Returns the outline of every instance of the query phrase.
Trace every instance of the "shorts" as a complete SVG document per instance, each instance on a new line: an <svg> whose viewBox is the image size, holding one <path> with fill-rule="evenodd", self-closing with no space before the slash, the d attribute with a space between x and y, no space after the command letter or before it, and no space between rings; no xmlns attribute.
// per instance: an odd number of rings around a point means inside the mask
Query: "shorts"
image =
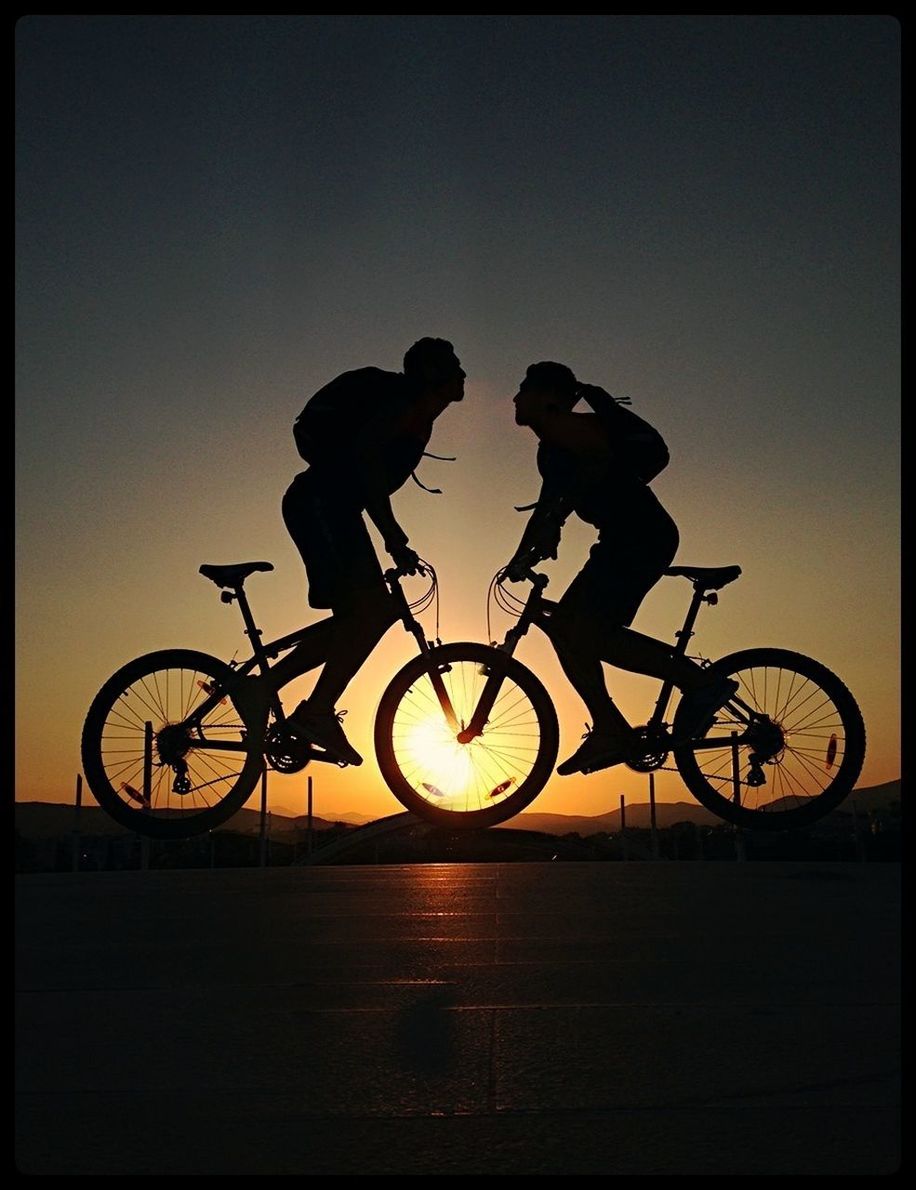
<svg viewBox="0 0 916 1190"><path fill-rule="evenodd" d="M353 605L354 597L368 590L379 590L387 594L382 570L361 510L321 491L308 472L302 472L295 478L283 497L282 512L284 522L303 559L309 584L308 601L312 608L339 610Z"/></svg>
<svg viewBox="0 0 916 1190"><path fill-rule="evenodd" d="M652 531L642 534L634 533L632 525L626 533L601 534L597 543L592 547L587 562L560 599L558 608L566 616L589 620L597 625L610 628L630 625L647 593L658 581L671 564L678 548L679 539L675 523L668 518L668 524L653 524Z"/></svg>

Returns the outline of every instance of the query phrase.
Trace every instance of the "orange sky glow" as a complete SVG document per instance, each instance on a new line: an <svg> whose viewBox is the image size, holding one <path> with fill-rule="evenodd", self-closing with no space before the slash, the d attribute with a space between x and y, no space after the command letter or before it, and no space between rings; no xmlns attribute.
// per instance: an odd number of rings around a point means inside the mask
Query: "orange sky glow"
<svg viewBox="0 0 916 1190"><path fill-rule="evenodd" d="M550 358L621 396L664 433L672 461L653 486L681 530L678 565L741 565L744 574L701 614L689 652L711 658L757 645L810 654L838 673L860 703L869 740L860 787L900 777L899 28L885 17L347 17L27 17L17 25L16 799L71 802L80 765L79 734L91 699L113 670L142 653L184 646L226 659L246 654L239 615L197 571L200 564L269 559L275 572L253 575L246 588L266 639L310 622L303 566L279 516L281 496L298 469L291 424L309 395L341 371L370 365L399 371L405 348L424 334L451 339L467 373L466 398L438 419L429 449L458 461L423 460L419 477L442 496L408 483L392 500L398 520L440 576L440 639L487 641L487 585L515 548L538 487L534 436L514 424L512 398L528 364ZM311 773L317 814L391 815L401 808L380 779L371 726L384 688L416 647L396 624L343 696L347 734L366 760L359 770L320 766L268 780L272 808L302 814ZM591 776L552 777L532 809L594 815L648 797L648 777L620 766ZM545 639L534 629L515 654L543 680L559 711L561 760L577 747L588 717ZM648 596L633 627L671 641L689 602L689 583L665 578ZM555 599L584 562L595 531L570 521L557 560L544 565ZM608 669L610 688L630 721L643 722L655 698L652 680ZM662 801L690 799L676 772L662 770L655 787ZM283 696L288 709L311 688L305 676ZM500 640L512 622L494 608L490 635Z"/></svg>

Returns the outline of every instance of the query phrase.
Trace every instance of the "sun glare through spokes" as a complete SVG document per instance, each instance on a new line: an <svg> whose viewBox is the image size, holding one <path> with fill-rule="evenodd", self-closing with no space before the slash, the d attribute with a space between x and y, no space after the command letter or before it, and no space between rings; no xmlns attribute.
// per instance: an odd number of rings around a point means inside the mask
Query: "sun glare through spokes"
<svg viewBox="0 0 916 1190"><path fill-rule="evenodd" d="M393 724L392 740L397 763L405 779L420 798L444 810L467 810L488 808L509 796L528 778L538 754L539 720L528 696L512 679L505 679L482 734L465 744L459 743L456 732L448 723L428 675L422 676L414 683L401 702ZM470 723L487 678L478 663L457 660L441 675L461 728Z"/></svg>
<svg viewBox="0 0 916 1190"><path fill-rule="evenodd" d="M417 775L431 797L443 801L461 798L473 779L473 761L471 755L471 746L459 743L442 716L420 721L407 731L404 743L417 768Z"/></svg>

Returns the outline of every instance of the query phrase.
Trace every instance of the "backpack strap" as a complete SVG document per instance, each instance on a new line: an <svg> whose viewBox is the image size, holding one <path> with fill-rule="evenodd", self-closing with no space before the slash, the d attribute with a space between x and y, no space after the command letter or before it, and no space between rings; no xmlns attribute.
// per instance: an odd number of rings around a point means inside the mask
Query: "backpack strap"
<svg viewBox="0 0 916 1190"><path fill-rule="evenodd" d="M441 489L430 489L418 479L415 470L410 473L413 481L424 490L432 494L443 494ZM428 457L443 461L456 461L456 456L440 456L428 451L423 451L423 457Z"/></svg>

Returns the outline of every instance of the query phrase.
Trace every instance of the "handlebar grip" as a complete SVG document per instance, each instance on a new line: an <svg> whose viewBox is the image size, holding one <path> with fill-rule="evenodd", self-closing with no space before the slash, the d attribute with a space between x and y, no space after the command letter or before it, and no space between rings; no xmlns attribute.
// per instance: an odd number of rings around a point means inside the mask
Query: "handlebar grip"
<svg viewBox="0 0 916 1190"><path fill-rule="evenodd" d="M525 576L537 589L542 589L548 585L549 581L549 577L543 573L537 572L529 568L526 572Z"/></svg>
<svg viewBox="0 0 916 1190"><path fill-rule="evenodd" d="M398 581L403 578L410 577L412 573L421 575L426 577L430 571L422 564L418 563L417 567L412 572L400 567L391 568L383 572L383 576L389 583Z"/></svg>

